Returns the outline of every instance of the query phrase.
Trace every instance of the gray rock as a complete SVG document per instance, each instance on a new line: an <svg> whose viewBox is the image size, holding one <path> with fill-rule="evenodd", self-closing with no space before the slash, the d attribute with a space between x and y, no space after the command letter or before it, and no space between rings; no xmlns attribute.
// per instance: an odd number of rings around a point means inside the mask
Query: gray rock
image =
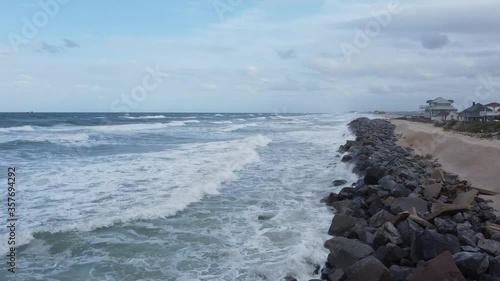
<svg viewBox="0 0 500 281"><path fill-rule="evenodd" d="M335 271L331 274L328 276L328 280L331 281L341 281L345 280L345 271L341 269L335 269Z"/></svg>
<svg viewBox="0 0 500 281"><path fill-rule="evenodd" d="M414 268L401 266L396 265L392 265L389 269L393 281L406 281L409 276L411 275L414 270Z"/></svg>
<svg viewBox="0 0 500 281"><path fill-rule="evenodd" d="M357 240L348 239L343 237L335 237L325 242L325 247L331 251L328 257L328 262L332 265L338 268L344 269L350 266L359 260L368 256L373 253L373 249L369 246Z"/></svg>
<svg viewBox="0 0 500 281"><path fill-rule="evenodd" d="M386 171L385 170L384 168L375 166L368 169L366 174L364 178L364 183L368 185L373 185L378 184L379 179L380 179L385 176Z"/></svg>
<svg viewBox="0 0 500 281"><path fill-rule="evenodd" d="M375 227L377 228L383 225L384 223L393 221L395 217L394 215L385 210L381 210L370 218L369 220L369 224L371 227Z"/></svg>
<svg viewBox="0 0 500 281"><path fill-rule="evenodd" d="M500 277L500 256L498 256L496 257L491 259L490 261L488 273L494 276L496 276Z"/></svg>
<svg viewBox="0 0 500 281"><path fill-rule="evenodd" d="M390 222L386 222L379 228L378 229L375 234L373 244L375 248L377 248L390 242L396 245L403 243L403 241L402 237L394 225Z"/></svg>
<svg viewBox="0 0 500 281"><path fill-rule="evenodd" d="M440 196L439 195L443 186L442 185L441 183L433 183L435 184L427 185L424 189L424 193L423 191L424 196L432 198L436 198Z"/></svg>
<svg viewBox="0 0 500 281"><path fill-rule="evenodd" d="M410 245L413 240L413 237L423 231L423 228L413 221L409 219L405 219L407 220L398 223L396 227L398 231L401 235L405 244Z"/></svg>
<svg viewBox="0 0 500 281"><path fill-rule="evenodd" d="M489 261L488 256L480 253L460 252L453 255L453 257L457 266L465 277L474 279L478 278L481 274L485 273L489 266Z"/></svg>
<svg viewBox="0 0 500 281"><path fill-rule="evenodd" d="M387 243L389 244L379 247L374 253L373 256L374 256L384 264L384 265L389 266L395 263L399 263L400 260L409 257L409 249L402 248L398 246L391 243Z"/></svg>
<svg viewBox="0 0 500 281"><path fill-rule="evenodd" d="M396 185L396 183L392 178L392 176L384 176L378 180L378 184L384 189L389 191L393 189Z"/></svg>
<svg viewBox="0 0 500 281"><path fill-rule="evenodd" d="M457 232L457 236L459 240L462 244L467 245L474 247L476 247L478 239L474 230L470 229L466 229L466 230L459 231Z"/></svg>
<svg viewBox="0 0 500 281"><path fill-rule="evenodd" d="M346 269L346 275L349 281L391 281L391 275L388 269L378 260L374 256L369 256L357 262L351 266Z"/></svg>
<svg viewBox="0 0 500 281"><path fill-rule="evenodd" d="M490 239L481 239L477 244L479 248L488 253L494 256L500 255L500 242L495 241Z"/></svg>
<svg viewBox="0 0 500 281"><path fill-rule="evenodd" d="M428 211L428 202L420 198L400 197L401 198L396 198L391 205L391 211L395 214L401 213L402 212L407 211L411 213L413 208L415 208L418 213L427 213Z"/></svg>
<svg viewBox="0 0 500 281"><path fill-rule="evenodd" d="M479 248L467 245L468 246L464 246L460 247L462 248L462 251L467 252L480 252L480 249Z"/></svg>
<svg viewBox="0 0 500 281"><path fill-rule="evenodd" d="M365 220L347 215L340 214L336 214L332 220L332 221L328 234L333 235L337 235L341 234L345 231L347 231L351 230L354 225L359 222Z"/></svg>
<svg viewBox="0 0 500 281"><path fill-rule="evenodd" d="M333 184L335 187L340 186L347 184L347 181L345 180L336 180L332 182L334 183Z"/></svg>
<svg viewBox="0 0 500 281"><path fill-rule="evenodd" d="M500 232L499 232L492 234L490 238L492 240L496 240L494 241L500 242Z"/></svg>
<svg viewBox="0 0 500 281"><path fill-rule="evenodd" d="M465 205L466 206L471 205L475 198L478 193L478 191L474 189L472 190L458 194L453 202L453 204L461 205Z"/></svg>
<svg viewBox="0 0 500 281"><path fill-rule="evenodd" d="M410 189L405 188L405 186L401 184L396 184L396 185L391 191L391 195L397 198L400 197L406 197L410 195L412 193Z"/></svg>
<svg viewBox="0 0 500 281"><path fill-rule="evenodd" d="M426 263L419 262L419 264L413 274L409 277L408 281L443 281L447 280L460 281L466 281L465 277L462 274L456 265L450 252L446 251Z"/></svg>
<svg viewBox="0 0 500 281"><path fill-rule="evenodd" d="M421 260L428 260L434 258L438 256L444 252L448 251L452 254L454 254L461 251L460 243L458 239L454 236L450 234L441 234L436 231L432 230L424 230L420 235L416 235L411 246L411 256L414 262Z"/></svg>
<svg viewBox="0 0 500 281"><path fill-rule="evenodd" d="M434 220L434 223L438 231L442 233L452 233L456 231L457 225L454 221L450 219L446 219L438 217L437 216Z"/></svg>
<svg viewBox="0 0 500 281"><path fill-rule="evenodd" d="M471 226L470 222L467 221L463 223L458 223L457 226L457 231L461 231L465 230L470 229L472 228L472 224Z"/></svg>
<svg viewBox="0 0 500 281"><path fill-rule="evenodd" d="M455 214L452 218L453 221L457 223L463 223L465 222L465 218L463 217L462 213L459 213Z"/></svg>

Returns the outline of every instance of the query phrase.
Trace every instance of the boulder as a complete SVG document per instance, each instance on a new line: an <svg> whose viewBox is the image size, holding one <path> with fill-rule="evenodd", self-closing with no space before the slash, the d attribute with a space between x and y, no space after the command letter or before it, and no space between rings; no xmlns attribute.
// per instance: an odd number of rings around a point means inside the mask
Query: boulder
<svg viewBox="0 0 500 281"><path fill-rule="evenodd" d="M461 251L460 243L458 239L454 236L450 234L441 234L436 231L432 230L425 230L419 235L415 235L415 236L411 245L411 254L413 261L424 260L428 260L434 258L447 251L452 252L450 253L454 254Z"/></svg>
<svg viewBox="0 0 500 281"><path fill-rule="evenodd" d="M467 206L471 205L474 202L476 195L477 197L478 191L474 189L472 190L458 194L455 199L454 198L453 204L459 205L463 205Z"/></svg>
<svg viewBox="0 0 500 281"><path fill-rule="evenodd" d="M454 261L453 257L450 252L446 251L438 256L432 259L424 266L416 269L412 275L406 280L411 281L442 281L446 280L461 281L466 281L465 277L462 274L456 265Z"/></svg>
<svg viewBox="0 0 500 281"><path fill-rule="evenodd" d="M361 260L360 260L346 269L346 275L349 281L391 281L391 275L388 269L378 260L374 256L369 256Z"/></svg>
<svg viewBox="0 0 500 281"><path fill-rule="evenodd" d="M385 210L382 210L380 211L374 215L369 219L369 223L370 227L374 227L377 228L383 225L384 223L393 221L395 217L394 215Z"/></svg>
<svg viewBox="0 0 500 281"><path fill-rule="evenodd" d="M500 242L494 240L488 239L480 239L478 243L477 244L479 248L493 256L497 256L500 255Z"/></svg>
<svg viewBox="0 0 500 281"><path fill-rule="evenodd" d="M336 187L341 186L347 184L347 181L345 180L335 180L334 182L333 180L333 185Z"/></svg>
<svg viewBox="0 0 500 281"><path fill-rule="evenodd" d="M461 214L463 213L458 213L456 214L452 217L452 220L457 223L464 223L465 221L465 219L463 215Z"/></svg>
<svg viewBox="0 0 500 281"><path fill-rule="evenodd" d="M401 197L399 198L395 198L391 205L391 212L393 212L393 214L397 214L406 211L412 213L413 208L419 213L426 213L428 210L428 205L427 201L424 200L419 198Z"/></svg>
<svg viewBox="0 0 500 281"><path fill-rule="evenodd" d="M384 177L386 172L384 168L380 167L372 167L368 169L366 174L364 178L364 183L368 185L376 185L381 178Z"/></svg>
<svg viewBox="0 0 500 281"><path fill-rule="evenodd" d="M403 240L400 234L394 225L390 222L386 222L377 230L374 237L373 245L376 249L377 248L390 242L396 245L403 243Z"/></svg>
<svg viewBox="0 0 500 281"><path fill-rule="evenodd" d="M352 160L354 158L349 154L345 155L344 155L341 160L343 162L348 162Z"/></svg>
<svg viewBox="0 0 500 281"><path fill-rule="evenodd" d="M407 197L411 194L411 190L406 188L404 185L400 184L396 184L396 185L391 191L391 195L395 197L396 198L403 197Z"/></svg>
<svg viewBox="0 0 500 281"><path fill-rule="evenodd" d="M411 274L414 270L414 268L396 265L392 265L389 269L390 273L391 273L391 277L393 281L406 281L407 279Z"/></svg>
<svg viewBox="0 0 500 281"><path fill-rule="evenodd" d="M450 219L438 217L437 216L434 220L434 224L439 232L444 233L451 233L455 232L457 227L457 223Z"/></svg>
<svg viewBox="0 0 500 281"><path fill-rule="evenodd" d="M413 221L409 219L407 219L397 224L396 227L398 231L401 235L405 244L410 246L412 242L414 237L418 234L419 234L424 231L423 230L418 224Z"/></svg>
<svg viewBox="0 0 500 281"><path fill-rule="evenodd" d="M424 196L432 198L438 198L442 188L443 187L441 183L433 183L435 184L427 185L424 189Z"/></svg>
<svg viewBox="0 0 500 281"><path fill-rule="evenodd" d="M330 206L335 202L339 201L340 199L339 195L334 193L330 193L329 195L321 200L321 203L325 203L328 206Z"/></svg>
<svg viewBox="0 0 500 281"><path fill-rule="evenodd" d="M460 252L453 255L454 260L457 266L463 274L466 277L474 279L478 278L482 274L486 272L489 266L489 261L488 257L484 254L480 253L466 252Z"/></svg>
<svg viewBox="0 0 500 281"><path fill-rule="evenodd" d="M348 239L343 237L335 237L325 242L325 246L330 252L328 259L329 263L337 268L345 269L355 263L359 260L365 258L373 253L373 249L369 246L357 240Z"/></svg>
<svg viewBox="0 0 500 281"><path fill-rule="evenodd" d="M396 183L392 178L392 176L384 176L378 180L378 184L384 189L389 191L393 189L396 185Z"/></svg>
<svg viewBox="0 0 500 281"><path fill-rule="evenodd" d="M457 236L460 242L464 245L468 245L473 247L476 248L477 246L478 236L477 238L476 233L474 230L470 229L464 229L466 230L461 230L457 232Z"/></svg>
<svg viewBox="0 0 500 281"><path fill-rule="evenodd" d="M465 211L469 209L469 206L467 205L447 204L443 203L433 203L431 209L431 213L427 215L426 216L425 218L430 221L431 220L438 216L446 214L447 215L453 215L461 211Z"/></svg>
<svg viewBox="0 0 500 281"><path fill-rule="evenodd" d="M336 269L329 275L328 276L328 280L331 281L344 281L345 279L345 271L341 269Z"/></svg>
<svg viewBox="0 0 500 281"><path fill-rule="evenodd" d="M432 178L438 181L444 181L444 176L442 171L438 169L436 169L432 174Z"/></svg>
<svg viewBox="0 0 500 281"><path fill-rule="evenodd" d="M363 219L357 218L352 216L340 214L336 214L332 220L332 222L330 228L328 232L329 235L337 235L341 234L345 231L347 231L351 230L353 226L357 223L361 221L366 221Z"/></svg>
<svg viewBox="0 0 500 281"><path fill-rule="evenodd" d="M409 257L409 249L405 248L402 248L392 243L388 243L388 244L380 247L374 252L373 256L374 256L384 264L384 265L389 266L395 263L399 263L400 260Z"/></svg>
<svg viewBox="0 0 500 281"><path fill-rule="evenodd" d="M494 276L496 276L500 277L500 256L498 256L496 257L491 259L490 262L489 266L488 273Z"/></svg>

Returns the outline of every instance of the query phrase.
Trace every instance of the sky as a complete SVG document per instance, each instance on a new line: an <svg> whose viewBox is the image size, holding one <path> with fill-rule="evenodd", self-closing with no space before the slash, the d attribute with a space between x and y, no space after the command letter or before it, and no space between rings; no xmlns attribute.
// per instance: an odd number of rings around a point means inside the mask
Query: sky
<svg viewBox="0 0 500 281"><path fill-rule="evenodd" d="M453 100L457 109L464 109L473 102L487 103L500 100L500 0L473 0L467 1L445 0L371 0L116 0L99 1L67 0L0 0L0 112L22 111L55 112L247 112L304 113L384 110L389 111L416 110L427 100L441 96Z"/></svg>

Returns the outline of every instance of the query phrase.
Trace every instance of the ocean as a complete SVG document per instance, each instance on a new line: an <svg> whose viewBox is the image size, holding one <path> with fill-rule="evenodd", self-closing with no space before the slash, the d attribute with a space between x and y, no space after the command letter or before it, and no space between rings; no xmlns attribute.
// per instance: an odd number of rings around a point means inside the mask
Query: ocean
<svg viewBox="0 0 500 281"><path fill-rule="evenodd" d="M319 201L330 192L341 189L331 186L334 179L346 179L349 185L357 180L350 167L340 162L338 147L353 136L348 132L347 123L360 115L351 114L267 114L114 113L0 113L0 171L1 187L0 230L0 280L218 280L280 280L289 274L303 281L312 278L315 264L324 265L328 252L323 246L333 214ZM16 274L8 271L8 246L7 175L8 167L16 167Z"/></svg>

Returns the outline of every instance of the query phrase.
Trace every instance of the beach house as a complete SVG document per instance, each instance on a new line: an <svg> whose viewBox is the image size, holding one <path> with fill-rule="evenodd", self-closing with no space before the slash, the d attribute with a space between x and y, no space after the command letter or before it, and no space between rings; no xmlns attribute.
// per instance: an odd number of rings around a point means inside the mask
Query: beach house
<svg viewBox="0 0 500 281"><path fill-rule="evenodd" d="M435 99L426 101L427 105L423 106L422 108L424 111L424 116L434 121L454 120L458 119L457 109L454 107L452 105L454 101L445 99L441 97Z"/></svg>
<svg viewBox="0 0 500 281"><path fill-rule="evenodd" d="M480 104L482 103L477 103L473 102L472 106L466 109L458 114L461 121L491 121L495 119L500 113L495 109L500 107L500 104L496 103L492 103L485 105Z"/></svg>

